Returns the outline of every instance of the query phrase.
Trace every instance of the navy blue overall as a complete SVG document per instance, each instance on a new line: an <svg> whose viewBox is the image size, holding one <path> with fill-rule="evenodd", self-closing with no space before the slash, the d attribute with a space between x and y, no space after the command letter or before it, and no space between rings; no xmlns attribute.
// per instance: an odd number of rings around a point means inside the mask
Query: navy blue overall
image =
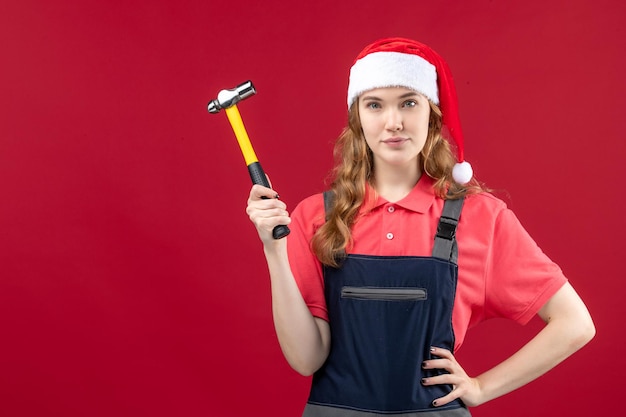
<svg viewBox="0 0 626 417"><path fill-rule="evenodd" d="M441 385L425 387L421 382L422 378L436 375L438 371L422 370L422 361L431 358L429 347L435 346L453 350L452 310L455 296L457 276L455 230L464 200L447 200L439 224L432 257L347 255L340 268L325 268L324 274L326 299L331 331L331 347L329 357L321 369L314 374L309 399L302 417L349 417L382 415L421 416L470 416L460 399L441 407L433 407L432 401L449 393L453 387ZM331 199L326 192L325 200Z"/></svg>

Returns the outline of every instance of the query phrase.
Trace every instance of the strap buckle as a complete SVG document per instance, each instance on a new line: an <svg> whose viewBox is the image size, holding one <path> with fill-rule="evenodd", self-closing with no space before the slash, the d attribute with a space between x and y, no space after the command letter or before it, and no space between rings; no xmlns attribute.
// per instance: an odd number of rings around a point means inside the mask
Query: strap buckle
<svg viewBox="0 0 626 417"><path fill-rule="evenodd" d="M456 229L458 224L457 220L446 217L441 217L438 225L437 230L436 237L442 238L448 240L453 240L456 235Z"/></svg>

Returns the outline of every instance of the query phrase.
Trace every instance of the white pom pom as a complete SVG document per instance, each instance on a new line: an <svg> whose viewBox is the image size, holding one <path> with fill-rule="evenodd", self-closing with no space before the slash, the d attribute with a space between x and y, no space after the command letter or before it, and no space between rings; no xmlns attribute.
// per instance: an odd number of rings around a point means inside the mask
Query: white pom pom
<svg viewBox="0 0 626 417"><path fill-rule="evenodd" d="M458 163L453 167L452 176L455 181L460 184L466 184L472 179L473 175L473 170L471 166L468 162L464 161L465 162Z"/></svg>

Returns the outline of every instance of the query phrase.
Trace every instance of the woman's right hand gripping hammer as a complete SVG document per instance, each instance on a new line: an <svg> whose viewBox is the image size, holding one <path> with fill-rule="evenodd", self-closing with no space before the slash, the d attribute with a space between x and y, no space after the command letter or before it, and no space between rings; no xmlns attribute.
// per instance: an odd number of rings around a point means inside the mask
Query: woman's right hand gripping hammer
<svg viewBox="0 0 626 417"><path fill-rule="evenodd" d="M261 240L265 246L278 244L279 241L284 239L277 240L273 238L272 232L275 227L279 225L289 225L291 221L285 203L278 199L278 195L275 190L256 184L251 188L246 211L250 219L255 226Z"/></svg>

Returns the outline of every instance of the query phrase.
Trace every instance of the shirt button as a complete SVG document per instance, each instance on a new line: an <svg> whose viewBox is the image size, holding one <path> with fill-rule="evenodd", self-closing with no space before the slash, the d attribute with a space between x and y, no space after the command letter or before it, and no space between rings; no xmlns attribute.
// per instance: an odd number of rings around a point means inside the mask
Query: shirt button
<svg viewBox="0 0 626 417"><path fill-rule="evenodd" d="M389 205L388 210L389 213L393 213L395 210L396 209L392 206L390 206Z"/></svg>
<svg viewBox="0 0 626 417"><path fill-rule="evenodd" d="M394 237L393 233L387 233L386 237L387 237L388 240L392 240Z"/></svg>

